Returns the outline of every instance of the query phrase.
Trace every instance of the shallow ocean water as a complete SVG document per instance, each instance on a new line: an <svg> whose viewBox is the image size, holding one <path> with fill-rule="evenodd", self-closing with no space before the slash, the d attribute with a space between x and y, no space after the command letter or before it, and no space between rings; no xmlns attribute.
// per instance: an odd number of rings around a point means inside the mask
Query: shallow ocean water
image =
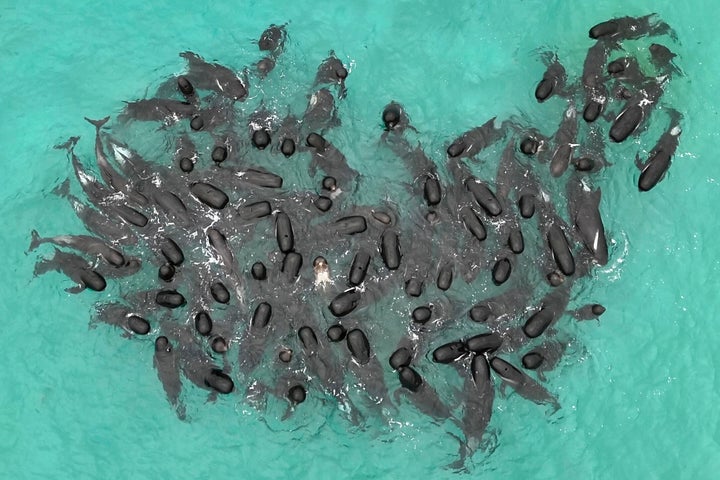
<svg viewBox="0 0 720 480"><path fill-rule="evenodd" d="M3 289L0 293L2 319L0 393L0 478L152 478L163 477L326 478L451 478L458 475L443 468L455 458L458 443L440 427L411 411L403 413L397 426L382 432L351 431L327 406L311 399L302 406L303 419L286 424L246 406L237 395L206 404L204 392L191 391L187 402L192 422L178 422L152 369L152 342L127 342L111 327L87 328L94 300L111 297L111 293L67 295L61 275L32 278L36 254L25 254L33 227L45 234L82 233L82 226L67 203L49 192L72 172L64 154L51 148L73 135L80 135L79 154L92 154L93 131L83 118L118 114L124 100L141 98L168 75L182 71L184 63L177 53L189 50L237 69L261 58L253 42L270 23L288 23L289 43L279 66L288 75L269 87L281 93L310 84L316 67L332 48L351 69L347 98L341 106L343 146L361 151L379 136L380 112L391 99L402 103L423 135L426 151L440 159L446 141L489 118L522 113L548 133L556 129L556 116L539 107L531 94L544 69L537 53L555 49L571 77L581 73L589 26L611 17L656 12L675 29L680 40L678 63L686 74L673 80L661 103L684 112L683 133L669 176L650 193L639 194L633 158L637 150L650 149L662 125L614 149L614 166L603 172L601 209L612 248L610 263L583 283L584 293L608 308L600 321L573 325L578 350L547 376L563 408L554 415L514 394L497 400L490 428L497 434L497 449L489 456L477 454L471 467L473 478L714 478L720 466L717 368L718 255L716 215L720 169L712 159L718 138L716 90L720 76L719 43L712 22L720 8L701 2L600 1L579 3L558 1L457 2L451 10L439 2L336 2L320 7L314 2L232 2L210 7L187 1L151 2L132 0L113 7L78 1L4 2L0 7L0 93L5 111L0 130L3 181L0 196ZM362 173L383 171L382 160L360 156Z"/></svg>

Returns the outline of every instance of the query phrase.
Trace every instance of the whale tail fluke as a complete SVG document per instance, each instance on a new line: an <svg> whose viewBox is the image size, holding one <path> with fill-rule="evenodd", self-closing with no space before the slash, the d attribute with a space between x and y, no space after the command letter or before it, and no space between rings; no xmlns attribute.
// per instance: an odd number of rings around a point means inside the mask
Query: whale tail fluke
<svg viewBox="0 0 720 480"><path fill-rule="evenodd" d="M671 108L668 108L667 111L671 121L671 125L675 126L679 126L680 122L682 121L683 117L682 113L681 113L675 109Z"/></svg>
<svg viewBox="0 0 720 480"><path fill-rule="evenodd" d="M450 432L445 432L449 435L455 438L459 443L459 450L457 459L445 467L459 473L468 471L466 464L467 459L473 456L475 450L472 446L468 444L466 440Z"/></svg>
<svg viewBox="0 0 720 480"><path fill-rule="evenodd" d="M42 242L42 240L37 230L33 229L31 232L31 242L28 249L28 252L34 251Z"/></svg>
<svg viewBox="0 0 720 480"><path fill-rule="evenodd" d="M95 126L98 131L109 121L110 117L111 116L108 116L104 118L99 120L93 120L85 116L85 120Z"/></svg>

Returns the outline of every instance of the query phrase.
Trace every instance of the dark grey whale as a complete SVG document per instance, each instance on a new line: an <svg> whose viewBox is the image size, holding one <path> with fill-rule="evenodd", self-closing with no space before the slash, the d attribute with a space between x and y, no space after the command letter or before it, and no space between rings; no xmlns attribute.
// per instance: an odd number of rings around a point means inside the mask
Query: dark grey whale
<svg viewBox="0 0 720 480"><path fill-rule="evenodd" d="M554 95L562 95L567 77L565 69L558 60L556 55L549 52L545 54L545 60L547 67L542 79L538 84L535 90L535 97L537 101L542 103Z"/></svg>
<svg viewBox="0 0 720 480"><path fill-rule="evenodd" d="M450 409L440 397L435 389L413 369L409 366L399 368L398 374L402 388L397 389L393 394L393 398L396 403L400 403L401 398L405 398L411 403L421 412L431 418L437 423L441 423L446 420L453 417ZM405 379L410 376L409 380Z"/></svg>
<svg viewBox="0 0 720 480"><path fill-rule="evenodd" d="M78 293L82 291L86 288L96 291L103 291L106 287L106 281L102 275L93 269L93 266L83 258L76 255L63 252L56 248L54 256L50 259L44 259L37 263L34 270L34 275L36 276L44 274L50 271L60 271L78 285L65 289L69 293Z"/></svg>
<svg viewBox="0 0 720 480"><path fill-rule="evenodd" d="M508 362L499 357L493 357L490 361L490 365L503 382L503 385L508 385L523 397L538 404L545 405L549 405L553 407L553 413L558 410L560 406L556 398L551 394L541 385Z"/></svg>
<svg viewBox="0 0 720 480"><path fill-rule="evenodd" d="M326 88L321 88L309 96L308 105L302 117L301 131L306 135L312 132L319 132L323 133L327 130L340 126L341 122L338 116L334 95Z"/></svg>
<svg viewBox="0 0 720 480"><path fill-rule="evenodd" d="M91 328L98 322L104 323L121 328L125 332L124 336L129 338L134 335L147 335L151 329L149 322L128 306L120 303L109 303L97 307L97 314L91 323Z"/></svg>
<svg viewBox="0 0 720 480"><path fill-rule="evenodd" d="M468 366L466 362L458 366L458 371L464 379L462 395L465 404L464 413L460 424L464 437L461 442L458 460L449 466L455 470L463 468L467 459L473 456L477 450L483 448L483 438L491 419L494 400L494 387L487 358L482 353L472 357Z"/></svg>
<svg viewBox="0 0 720 480"><path fill-rule="evenodd" d="M679 137L682 132L679 123L682 117L677 111L670 110L671 120L670 125L660 138L648 155L648 159L643 163L637 154L636 158L636 166L641 171L638 182L638 187L640 191L648 191L655 187L665 176L670 166L671 160L677 148L679 141Z"/></svg>
<svg viewBox="0 0 720 480"><path fill-rule="evenodd" d="M59 246L71 248L77 251L93 256L99 256L110 265L117 267L124 266L126 261L123 253L112 247L105 242L92 236L84 235L63 235L45 238L41 237L37 231L33 230L31 233L31 242L29 248L29 252L34 250L44 243L50 243Z"/></svg>
<svg viewBox="0 0 720 480"><path fill-rule="evenodd" d="M646 35L658 36L663 35L668 35L676 39L676 33L664 22L658 19L656 14L652 14L640 17L629 17L629 16L614 18L594 25L589 31L589 37L593 39L611 40L615 41L636 39Z"/></svg>
<svg viewBox="0 0 720 480"><path fill-rule="evenodd" d="M67 179L59 186L53 190L53 193L68 200L76 214L91 233L106 240L112 240L118 244L127 245L133 245L138 242L138 238L129 226L124 223L111 218L103 212L92 206L88 205L75 196L69 193L69 179Z"/></svg>
<svg viewBox="0 0 720 480"><path fill-rule="evenodd" d="M177 416L182 420L186 419L185 405L180 399L180 395L182 391L182 384L180 378L180 368L177 354L171 342L164 336L158 336L155 342L155 351L153 360L153 364L157 372L158 377L161 383L170 403L175 409Z"/></svg>
<svg viewBox="0 0 720 480"><path fill-rule="evenodd" d="M247 80L238 76L235 72L217 63L208 63L198 55L192 52L187 51L180 54L180 56L188 61L188 72L183 75L193 84L196 89L205 90L212 90L234 101L242 101L246 99L248 94Z"/></svg>
<svg viewBox="0 0 720 480"><path fill-rule="evenodd" d="M508 122L502 122L498 129L495 127L496 117L493 117L481 126L469 130L453 141L447 149L448 156L454 158L470 157L474 156L481 151L491 145L505 136L509 127Z"/></svg>
<svg viewBox="0 0 720 480"><path fill-rule="evenodd" d="M345 84L345 80L348 75L348 71L341 61L337 57L334 51L331 51L329 56L319 65L313 86L325 84L338 84L338 98L345 98L347 91Z"/></svg>
<svg viewBox="0 0 720 480"><path fill-rule="evenodd" d="M625 106L615 119L611 127L609 135L614 142L621 142L636 131L639 127L649 116L652 108L657 102L663 92L663 85L665 80L655 81L654 80L645 84L645 86L628 100Z"/></svg>
<svg viewBox="0 0 720 480"><path fill-rule="evenodd" d="M593 256L598 265L603 266L608 262L608 249L604 226L599 209L601 197L601 189L592 190L587 187L577 178L573 178L568 184L567 190L568 206L571 220L574 224L579 235L588 250Z"/></svg>
<svg viewBox="0 0 720 480"><path fill-rule="evenodd" d="M182 119L187 119L192 117L196 112L196 107L189 102L170 99L163 99L154 98L150 99L142 99L131 102L127 102L123 116L121 118L143 121L161 121L167 125L177 122Z"/></svg>
<svg viewBox="0 0 720 480"><path fill-rule="evenodd" d="M554 149L550 163L550 172L553 177L559 177L568 169L577 140L578 122L574 103L570 101L557 131L553 137L553 141Z"/></svg>
<svg viewBox="0 0 720 480"><path fill-rule="evenodd" d="M583 67L582 82L585 92L585 105L583 109L583 117L586 122L591 123L600 117L609 99L607 89L604 83L605 75L604 73L609 55L610 47L605 41L598 41L587 52Z"/></svg>
<svg viewBox="0 0 720 480"><path fill-rule="evenodd" d="M570 288L568 284L559 286L543 297L537 310L529 317L522 328L526 336L530 338L536 338L544 332L563 315L569 300Z"/></svg>
<svg viewBox="0 0 720 480"><path fill-rule="evenodd" d="M100 135L100 129L106 124L110 117L106 117L100 120L93 120L86 118L87 121L96 127L96 131L95 152L97 164L103 179L108 186L117 192L123 192L128 195L132 201L140 205L144 205L148 203L147 197L141 193L132 189L127 179L113 167L104 152L103 146Z"/></svg>

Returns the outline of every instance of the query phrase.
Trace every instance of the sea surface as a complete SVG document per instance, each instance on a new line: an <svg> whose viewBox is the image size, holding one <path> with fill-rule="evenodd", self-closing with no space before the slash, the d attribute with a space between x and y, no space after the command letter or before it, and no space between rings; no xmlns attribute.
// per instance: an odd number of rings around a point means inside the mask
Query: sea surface
<svg viewBox="0 0 720 480"><path fill-rule="evenodd" d="M205 2L128 0L121 2L3 0L0 4L0 280L0 479L310 478L315 479L443 478L568 479L713 479L720 470L719 308L720 166L717 155L720 76L719 2L638 0L384 1L311 2L294 0ZM347 97L340 106L344 151L358 151L379 137L382 107L393 99L404 104L430 155L441 159L448 140L494 116L519 115L549 134L555 131L560 104L540 109L532 94L544 70L539 54L554 50L572 78L580 76L592 25L612 17L656 13L676 30L680 45L674 47L684 76L674 77L660 103L683 112L681 141L668 176L652 192L638 193L634 154L645 157L664 127L659 123L638 138L608 148L611 166L601 174L602 212L611 248L609 265L595 270L581 293L608 308L599 321L576 323L574 352L549 374L548 386L563 406L555 415L513 393L496 401L490 430L497 438L493 453L478 453L463 474L445 468L457 455L457 441L441 427L410 411L385 431L349 429L328 406L310 398L288 423L256 411L235 394L210 403L197 388L187 395L189 422L178 421L152 368L152 342L126 341L115 328L88 326L94 303L111 293L67 295L68 280L56 273L33 278L34 262L52 249L27 253L32 228L46 235L85 232L68 203L50 192L73 172L65 154L52 147L79 134L78 154L91 160L95 130L83 119L117 115L127 101L150 95L162 80L186 68L178 53L189 50L239 70L261 58L255 42L267 25L287 23L289 39L274 82L276 96L311 84L316 67L333 50L350 69ZM387 171L381 159L365 159L356 167L366 175ZM638 55L640 42L625 42L625 51Z"/></svg>

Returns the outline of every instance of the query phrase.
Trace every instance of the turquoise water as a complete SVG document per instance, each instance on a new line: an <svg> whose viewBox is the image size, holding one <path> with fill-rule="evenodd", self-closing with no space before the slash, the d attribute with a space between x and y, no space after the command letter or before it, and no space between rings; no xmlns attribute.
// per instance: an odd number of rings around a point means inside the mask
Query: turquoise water
<svg viewBox="0 0 720 480"><path fill-rule="evenodd" d="M720 76L719 45L713 23L720 10L697 0L689 3L633 1L567 2L557 1L459 2L451 10L437 2L338 2L319 8L312 2L228 2L222 7L200 6L188 1L162 2L125 1L121 7L100 7L94 2L3 2L0 8L0 95L4 109L0 128L3 180L0 196L3 287L0 303L4 329L0 341L4 361L0 374L0 478L195 478L199 477L294 478L450 478L456 475L443 468L457 453L457 442L441 428L408 411L390 431L352 431L318 402L303 405L305 418L287 424L261 415L234 396L208 404L197 390L188 396L190 422L180 422L169 407L152 366L152 344L126 341L112 328L87 329L94 295L66 296L60 275L31 278L36 256L25 254L33 227L47 234L80 233L83 227L68 205L49 192L71 173L68 161L51 147L73 135L82 135L79 154L92 155L92 131L83 119L119 113L122 101L142 97L146 88L185 68L177 53L188 49L227 65L241 66L260 59L253 40L271 23L289 22L288 81L310 84L316 66L332 48L351 68L348 97L342 106L343 132L358 132L344 142L361 147L376 139L381 107L393 99L401 101L425 136L426 149L438 159L446 140L492 116L526 113L535 124L547 118L531 94L543 71L538 51L555 49L571 77L579 75L588 46L587 28L610 17L656 12L675 28L682 44L677 50L686 77L674 79L662 102L684 112L683 135L668 177L651 193L639 195L632 160L641 143L619 146L602 180L604 217L612 248L610 265L595 272L584 293L608 307L600 322L584 322L576 327L577 351L550 374L549 388L557 394L563 409L549 418L540 407L515 395L496 401L491 427L498 437L498 448L488 457L476 455L472 478L715 478L720 465L717 368L718 250L713 242L720 232L715 220L720 174L711 149L718 142L716 90ZM362 171L379 170L379 165L366 164ZM648 148L653 143L651 135L640 142Z"/></svg>

